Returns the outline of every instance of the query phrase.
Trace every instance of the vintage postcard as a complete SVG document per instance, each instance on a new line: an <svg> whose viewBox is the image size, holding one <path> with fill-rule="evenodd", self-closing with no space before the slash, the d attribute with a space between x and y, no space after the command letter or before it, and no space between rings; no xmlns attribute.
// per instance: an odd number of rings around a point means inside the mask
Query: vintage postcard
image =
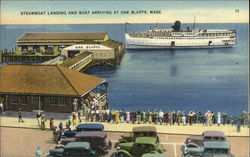
<svg viewBox="0 0 250 157"><path fill-rule="evenodd" d="M70 1L62 0L1 0L0 19L0 157L100 157L206 157L210 156L241 157L249 157L249 83L249 0L161 0L157 1L145 0L130 1L122 0L113 1L109 0L100 1L74 0Z"/></svg>

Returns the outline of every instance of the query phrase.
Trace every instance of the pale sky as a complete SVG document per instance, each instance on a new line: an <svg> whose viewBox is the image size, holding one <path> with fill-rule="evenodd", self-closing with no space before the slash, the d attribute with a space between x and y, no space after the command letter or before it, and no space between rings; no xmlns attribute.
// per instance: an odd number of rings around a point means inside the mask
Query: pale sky
<svg viewBox="0 0 250 157"><path fill-rule="evenodd" d="M133 23L172 23L178 19L184 23L192 23L196 15L196 23L249 23L249 0L227 0L218 1L214 0L206 1L207 0L200 1L196 0L192 1L187 0L183 1L178 0L174 1L121 1L123 0L115 1L50 1L42 0L36 1L29 0L25 1L1 1L1 24L80 24L103 23L122 23L126 22ZM21 15L21 12L42 12L46 15ZM52 11L66 12L66 15L49 15L47 14ZM104 14L92 14L93 11L104 11ZM77 15L70 15L68 11L76 11ZM79 14L79 11L89 11L89 14ZM151 14L150 11L160 11L160 14ZM116 10L119 14L113 14ZM132 11L140 14L132 14ZM147 14L144 14L146 10ZM127 12L130 14L125 14Z"/></svg>

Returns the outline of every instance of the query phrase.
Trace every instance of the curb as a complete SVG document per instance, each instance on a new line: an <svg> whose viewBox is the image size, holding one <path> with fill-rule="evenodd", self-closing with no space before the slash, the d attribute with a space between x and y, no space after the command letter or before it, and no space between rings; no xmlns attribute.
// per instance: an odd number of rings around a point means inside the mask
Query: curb
<svg viewBox="0 0 250 157"><path fill-rule="evenodd" d="M46 130L42 130L39 128L29 127L25 127L9 126L0 126L1 129L1 127L6 128L12 128L27 129L38 129L42 131L52 131L48 128L44 129ZM180 134L176 133L163 133L160 132L156 134L167 135L174 135L189 136L198 136L201 134L188 134L178 133ZM105 132L114 133L129 133L131 132L125 131L115 131L105 130ZM231 135L227 136L228 137L238 137L249 138L250 136L250 135L248 136L229 136Z"/></svg>

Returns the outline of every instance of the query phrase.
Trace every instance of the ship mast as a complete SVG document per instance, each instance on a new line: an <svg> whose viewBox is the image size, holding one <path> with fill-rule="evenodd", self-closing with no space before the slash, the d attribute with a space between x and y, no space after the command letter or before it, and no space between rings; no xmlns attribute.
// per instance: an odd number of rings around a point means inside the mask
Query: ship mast
<svg viewBox="0 0 250 157"><path fill-rule="evenodd" d="M194 16L193 29L194 31L195 27L195 24L196 16Z"/></svg>

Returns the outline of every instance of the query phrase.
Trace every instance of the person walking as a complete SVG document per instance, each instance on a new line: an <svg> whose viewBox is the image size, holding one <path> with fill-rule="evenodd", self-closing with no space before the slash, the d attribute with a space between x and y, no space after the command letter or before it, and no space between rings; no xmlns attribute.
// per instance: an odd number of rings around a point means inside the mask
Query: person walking
<svg viewBox="0 0 250 157"><path fill-rule="evenodd" d="M45 124L46 120L44 114L41 118L41 130L45 130L46 129Z"/></svg>
<svg viewBox="0 0 250 157"><path fill-rule="evenodd" d="M139 109L137 112L137 123L140 124L141 124L141 111Z"/></svg>
<svg viewBox="0 0 250 157"><path fill-rule="evenodd" d="M227 116L225 111L224 113L223 111L223 125L227 124L226 123Z"/></svg>
<svg viewBox="0 0 250 157"><path fill-rule="evenodd" d="M2 114L4 110L3 109L3 104L1 100L0 105L0 114Z"/></svg>
<svg viewBox="0 0 250 157"><path fill-rule="evenodd" d="M158 114L157 110L155 110L154 115L154 123L157 124L158 118Z"/></svg>
<svg viewBox="0 0 250 157"><path fill-rule="evenodd" d="M58 127L61 133L63 130L63 126L62 122L60 122Z"/></svg>
<svg viewBox="0 0 250 157"><path fill-rule="evenodd" d="M169 122L169 114L167 110L165 114L165 119L167 125Z"/></svg>
<svg viewBox="0 0 250 157"><path fill-rule="evenodd" d="M35 151L35 156L38 157L42 157L42 150L38 147L40 146L38 146Z"/></svg>
<svg viewBox="0 0 250 157"><path fill-rule="evenodd" d="M72 113L72 119L73 125L74 127L77 123L77 118L75 112Z"/></svg>
<svg viewBox="0 0 250 157"><path fill-rule="evenodd" d="M22 110L23 109L19 108L18 113L18 122L20 122L24 123L23 119L22 118Z"/></svg>
<svg viewBox="0 0 250 157"><path fill-rule="evenodd" d="M50 120L50 129L53 130L54 126L54 119L52 117Z"/></svg>
<svg viewBox="0 0 250 157"><path fill-rule="evenodd" d="M41 124L40 125L41 116L41 112L39 110L36 115L36 116L38 123L39 128Z"/></svg>
<svg viewBox="0 0 250 157"><path fill-rule="evenodd" d="M244 127L246 123L247 119L247 117L246 119L247 115L245 111L244 110L241 117L242 119L242 126Z"/></svg>
<svg viewBox="0 0 250 157"><path fill-rule="evenodd" d="M212 126L212 124L214 117L214 112L211 112L211 117L210 118L209 125Z"/></svg>

